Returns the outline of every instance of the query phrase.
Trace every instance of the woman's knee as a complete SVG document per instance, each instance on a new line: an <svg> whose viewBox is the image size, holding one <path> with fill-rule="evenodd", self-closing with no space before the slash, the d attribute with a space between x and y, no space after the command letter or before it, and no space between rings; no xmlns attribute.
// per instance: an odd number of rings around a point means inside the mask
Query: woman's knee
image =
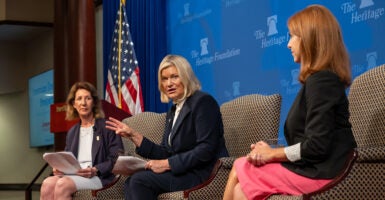
<svg viewBox="0 0 385 200"><path fill-rule="evenodd" d="M140 173L136 173L129 177L126 181L127 184L127 182L134 183L141 183L149 179L149 176L146 174L142 173L138 172Z"/></svg>
<svg viewBox="0 0 385 200"><path fill-rule="evenodd" d="M53 199L55 190L56 184L59 179L59 177L55 176L50 176L43 180L42 185L40 191L40 199L43 200L48 200Z"/></svg>
<svg viewBox="0 0 385 200"><path fill-rule="evenodd" d="M55 191L57 191L59 193L69 193L71 194L77 191L76 186L72 179L67 177L63 177L58 180L55 187Z"/></svg>
<svg viewBox="0 0 385 200"><path fill-rule="evenodd" d="M247 200L247 198L244 193L239 183L235 185L234 190L234 199L241 200Z"/></svg>
<svg viewBox="0 0 385 200"><path fill-rule="evenodd" d="M42 192L53 191L54 187L55 189L56 184L59 179L59 177L55 176L50 176L43 180L42 184L41 189Z"/></svg>
<svg viewBox="0 0 385 200"><path fill-rule="evenodd" d="M126 189L130 189L132 187L136 187L134 186L141 182L141 177L134 174L134 175L131 176L126 179L125 183L125 187Z"/></svg>
<svg viewBox="0 0 385 200"><path fill-rule="evenodd" d="M125 184L125 188L132 190L136 190L139 188L147 187L151 187L151 177L148 176L148 174L138 172L138 173L133 174L133 175L126 179Z"/></svg>
<svg viewBox="0 0 385 200"><path fill-rule="evenodd" d="M130 177L126 179L124 187L125 191L125 198L128 199L156 199L157 195L159 194L159 190L156 184L154 186L153 178L147 174L143 173L136 173Z"/></svg>

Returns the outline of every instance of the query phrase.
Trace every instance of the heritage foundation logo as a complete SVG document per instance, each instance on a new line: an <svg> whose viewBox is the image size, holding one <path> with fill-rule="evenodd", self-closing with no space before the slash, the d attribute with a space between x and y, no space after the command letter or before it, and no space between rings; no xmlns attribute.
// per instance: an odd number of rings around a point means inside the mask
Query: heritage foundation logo
<svg viewBox="0 0 385 200"><path fill-rule="evenodd" d="M375 5L372 0L361 0L361 2L359 6L358 7L355 3L349 2L344 3L340 6L343 13L344 14L350 14L351 16L351 24L368 21L371 20L377 20L385 14L385 8L381 7L376 8Z"/></svg>
<svg viewBox="0 0 385 200"><path fill-rule="evenodd" d="M267 22L267 35L264 30L260 29L254 31L254 36L256 40L261 42L261 49L278 45L279 46L283 44L286 44L289 38L289 34L281 35L279 35L279 32L277 28L278 21L278 17L277 15L273 15L266 18Z"/></svg>
<svg viewBox="0 0 385 200"><path fill-rule="evenodd" d="M209 47L210 41L206 36L205 38L201 38L199 42L200 46L200 50L192 50L190 54L192 59L195 59L195 66L199 66L207 64L211 64L217 61L223 60L231 58L235 56L239 56L241 54L241 50L239 48L235 48L227 49L226 50L222 52L218 52L216 51L213 53L209 51Z"/></svg>

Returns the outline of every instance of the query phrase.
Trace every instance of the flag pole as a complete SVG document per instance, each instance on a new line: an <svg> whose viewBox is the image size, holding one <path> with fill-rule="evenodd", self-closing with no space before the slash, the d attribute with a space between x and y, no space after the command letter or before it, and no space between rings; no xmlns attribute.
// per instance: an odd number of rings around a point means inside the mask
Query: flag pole
<svg viewBox="0 0 385 200"><path fill-rule="evenodd" d="M119 17L119 31L118 36L119 34L118 43L118 78L118 108L122 108L121 89L121 45L122 35L121 37L122 29L122 5L124 0L120 0L120 4L119 11L120 12Z"/></svg>
<svg viewBox="0 0 385 200"><path fill-rule="evenodd" d="M109 102L113 104L118 108L123 110L133 115L143 111L143 104L142 93L140 84L139 69L138 63L134 49L129 27L127 20L125 3L128 1L124 0L112 0L114 1L118 1L116 17L112 39L112 44L110 50L110 62L107 77L109 83L106 87L106 94L105 99Z"/></svg>

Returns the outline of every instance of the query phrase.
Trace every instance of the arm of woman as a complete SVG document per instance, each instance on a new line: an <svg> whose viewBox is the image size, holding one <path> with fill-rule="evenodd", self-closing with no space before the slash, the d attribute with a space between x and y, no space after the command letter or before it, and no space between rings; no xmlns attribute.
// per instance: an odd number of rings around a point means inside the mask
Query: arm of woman
<svg viewBox="0 0 385 200"><path fill-rule="evenodd" d="M345 96L345 90L344 85L340 82L338 77L334 73L326 71L321 71L310 76L306 81L305 86L306 108L306 120L304 132L306 139L301 144L301 159L310 163L316 163L321 162L331 154L332 150L331 146L334 142L334 135L336 124L336 110L337 106Z"/></svg>
<svg viewBox="0 0 385 200"><path fill-rule="evenodd" d="M164 159L160 160L151 160L146 163L145 168L151 170L156 173L162 173L171 169L169 164L168 159Z"/></svg>
<svg viewBox="0 0 385 200"><path fill-rule="evenodd" d="M112 130L113 132L114 130L116 134L126 138L128 138L134 143L136 147L139 147L141 144L143 140L143 135L131 128L126 124L112 117L111 116L107 122L106 120L106 128Z"/></svg>
<svg viewBox="0 0 385 200"><path fill-rule="evenodd" d="M257 166L261 166L268 163L275 162L282 162L289 161L285 153L285 151L283 147L277 148L271 148L267 143L263 141L260 141L255 144L251 144L251 152L246 156L248 161L254 165Z"/></svg>

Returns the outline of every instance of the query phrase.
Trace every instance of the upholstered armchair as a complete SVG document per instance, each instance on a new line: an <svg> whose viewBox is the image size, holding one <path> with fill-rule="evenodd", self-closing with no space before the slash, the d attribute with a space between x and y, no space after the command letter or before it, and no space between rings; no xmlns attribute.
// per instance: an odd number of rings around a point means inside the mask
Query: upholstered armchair
<svg viewBox="0 0 385 200"><path fill-rule="evenodd" d="M163 134L166 113L142 112L144 113L137 114L131 117L124 119L123 122L127 124L134 129L140 132L145 134L148 138L154 141L160 141ZM124 199L124 193L123 191L124 187L124 183L127 177L123 175L117 175L115 180L109 185L99 190L81 190L75 193L73 199L79 199L83 200L94 199L104 199L108 200L115 199ZM124 147L124 155L131 155L141 157L135 153L135 147L132 142L125 138L122 138Z"/></svg>
<svg viewBox="0 0 385 200"><path fill-rule="evenodd" d="M221 105L221 110L224 127L224 134L228 151L229 151L230 157L221 158L222 166L211 183L204 187L194 191L190 192L188 199L207 200L218 200L222 199L225 186L234 161L237 158L245 155L250 152L250 144L263 140L278 139L278 133L280 117L281 101L281 97L279 94L267 95L252 94L239 97Z"/></svg>
<svg viewBox="0 0 385 200"><path fill-rule="evenodd" d="M275 195L268 199L333 199L350 200L365 199L385 199L385 65L382 65L365 72L359 76L355 78L350 88L348 96L349 101L350 119L352 126L352 130L358 146L355 153L359 154L354 163L350 163L351 166L341 173L346 175L346 177L336 181L332 187L322 188L318 191L300 196L293 196Z"/></svg>
<svg viewBox="0 0 385 200"><path fill-rule="evenodd" d="M385 199L385 65L382 65L365 72L359 76L355 78L352 84L348 95L350 106L350 120L352 125L352 129L358 146L357 150L358 157L347 177L341 183L329 190L314 196L313 199Z"/></svg>
<svg viewBox="0 0 385 200"><path fill-rule="evenodd" d="M160 142L162 138L164 130L165 124L165 119L166 113L143 112L135 115L131 117L124 119L123 122L127 124L135 130L143 134L152 141L156 141ZM82 190L75 193L73 199L104 199L108 200L113 199L124 199L124 183L128 176L122 175L117 175L115 180L109 185L99 190ZM158 199L170 200L181 199L187 199L189 192L199 188L203 187L211 181L222 164L221 160L218 160L211 174L211 175L207 181L195 187L188 190L166 193L159 195ZM140 157L139 155L135 153L135 147L132 142L125 138L122 138L124 146L124 155L130 155Z"/></svg>

